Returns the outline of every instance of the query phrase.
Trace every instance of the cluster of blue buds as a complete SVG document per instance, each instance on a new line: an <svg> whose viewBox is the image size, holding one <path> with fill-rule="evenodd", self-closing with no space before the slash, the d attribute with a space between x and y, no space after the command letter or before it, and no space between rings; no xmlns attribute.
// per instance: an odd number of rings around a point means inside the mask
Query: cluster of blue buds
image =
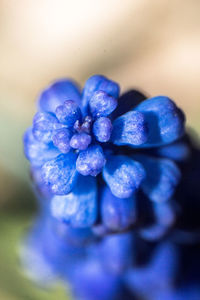
<svg viewBox="0 0 200 300"><path fill-rule="evenodd" d="M120 300L124 299L165 300L200 299L200 292L197 284L193 282L187 286L181 284L175 288L177 270L181 268L177 264L183 251L177 245L177 235L180 230L184 241L186 232L179 228L171 232L178 216L178 225L182 224L180 213L185 204L180 202L180 187L185 181L181 176L193 153L185 135L185 116L172 100L165 96L159 96L148 99L138 91L132 90L120 95L119 85L103 76L95 75L88 79L82 91L75 83L69 80L58 80L43 91L38 100L38 111L34 117L32 126L24 134L24 146L25 154L31 165L31 175L40 206L40 213L31 232L28 236L21 252L28 273L37 281L48 284L58 278L69 283L76 298L87 300ZM186 295L197 295L197 298L184 298Z"/></svg>
<svg viewBox="0 0 200 300"><path fill-rule="evenodd" d="M31 171L39 190L44 191L51 204L52 215L69 225L77 228L94 226L97 233L109 231L122 231L141 222L140 211L144 203L149 200L149 207L160 226L153 229L160 235L168 225L172 224L175 217L172 199L174 191L181 177L180 171L174 161L173 155L177 156L177 151L179 152L178 159L185 156L187 151L184 144L179 141L184 134L184 125L185 119L181 110L168 97L162 96L145 99L145 96L136 91L131 91L120 96L120 89L118 84L102 76L96 75L88 79L82 92L72 81L66 80L57 81L48 87L40 96L38 102L38 111L34 117L32 127L27 130L24 137L25 154L31 164ZM144 229L142 234L146 235L150 234Z"/></svg>

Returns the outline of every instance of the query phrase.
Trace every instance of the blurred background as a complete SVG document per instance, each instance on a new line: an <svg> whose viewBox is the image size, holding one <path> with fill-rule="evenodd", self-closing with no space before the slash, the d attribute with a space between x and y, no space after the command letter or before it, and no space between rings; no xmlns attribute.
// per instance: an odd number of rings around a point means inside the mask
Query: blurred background
<svg viewBox="0 0 200 300"><path fill-rule="evenodd" d="M23 155L22 138L24 130L31 124L31 120L35 110L35 101L40 91L54 79L65 77L71 77L83 85L86 79L93 74L103 74L120 83L122 91L132 87L138 88L152 96L160 94L165 94L174 99L177 103L186 113L188 127L193 127L198 135L200 131L200 105L199 101L200 85L200 0L122 0L84 0L42 0L38 1L30 0L0 0L0 177L0 276L0 299L7 300L22 299L66 299L64 289L58 286L51 293L37 288L24 277L18 265L17 247L25 229L29 224L35 211L34 197L31 191L28 170L28 164Z"/></svg>

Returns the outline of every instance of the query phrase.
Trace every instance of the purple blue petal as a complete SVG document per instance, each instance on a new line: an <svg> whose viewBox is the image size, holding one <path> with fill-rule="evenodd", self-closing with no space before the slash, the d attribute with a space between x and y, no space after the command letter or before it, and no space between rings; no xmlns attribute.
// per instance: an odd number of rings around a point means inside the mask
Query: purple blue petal
<svg viewBox="0 0 200 300"><path fill-rule="evenodd" d="M106 160L102 149L101 146L97 145L92 145L93 146L89 146L87 149L80 152L76 162L76 168L78 172L84 176L90 175L93 176L97 176L102 170L106 162Z"/></svg>
<svg viewBox="0 0 200 300"><path fill-rule="evenodd" d="M92 226L95 222L97 217L97 188L95 179L92 177L87 176L87 177L79 175L77 179L76 185L71 193L66 195L62 196L57 195L52 198L51 203L51 211L53 216L62 221L73 227L79 227L79 228Z"/></svg>
<svg viewBox="0 0 200 300"><path fill-rule="evenodd" d="M138 105L134 110L141 112L145 115L145 119L148 125L149 131L149 135L148 140L145 145L145 147L153 147L168 144L173 142L181 137L184 133L184 128L185 118L183 113L176 105L172 100L165 96L158 96L145 100Z"/></svg>
<svg viewBox="0 0 200 300"><path fill-rule="evenodd" d="M174 162L168 159L162 158L154 158L146 155L142 155L138 154L133 156L134 159L140 162L143 166L146 172L146 177L142 184L143 191L152 201L159 202L163 202L169 200L173 196L175 189L179 182L181 177L181 174L179 169Z"/></svg>
<svg viewBox="0 0 200 300"><path fill-rule="evenodd" d="M140 146L144 144L147 141L148 137L148 127L144 116L142 113L135 111L130 111L116 119L113 124L113 129L111 139L113 143L119 146L123 145L136 146Z"/></svg>
<svg viewBox="0 0 200 300"><path fill-rule="evenodd" d="M30 127L25 133L24 136L24 152L27 158L32 164L34 166L40 166L49 160L56 157L60 152L52 145L54 144L47 144L37 141L33 135L32 130Z"/></svg>
<svg viewBox="0 0 200 300"><path fill-rule="evenodd" d="M116 231L122 231L127 229L131 226L136 222L136 210L135 195L131 196L133 197L122 199L124 198L118 198L113 195L108 187L105 187L102 192L101 199L101 215L102 221L104 225L105 226L111 230Z"/></svg>
<svg viewBox="0 0 200 300"><path fill-rule="evenodd" d="M83 94L82 106L84 115L88 114L89 108L89 102L94 93L98 91L102 91L113 97L117 99L119 96L120 88L118 84L116 82L112 81L101 75L93 75L95 76L91 76L86 82L84 87Z"/></svg>
<svg viewBox="0 0 200 300"><path fill-rule="evenodd" d="M55 131L54 132L52 138L53 143L55 147L57 147L60 151L61 152L65 154L69 152L70 150L70 139L72 134L69 129L65 128L61 129L59 129Z"/></svg>
<svg viewBox="0 0 200 300"><path fill-rule="evenodd" d="M61 105L67 100L74 100L79 106L81 102L81 95L79 89L76 84L72 81L67 79L62 79L55 82L45 89L40 96L38 102L38 107L40 111L52 112L55 113L56 107L60 106Z"/></svg>
<svg viewBox="0 0 200 300"><path fill-rule="evenodd" d="M55 158L55 159L47 161L42 167L42 176L45 184L48 185L51 190L52 194L63 195L67 194L71 191L75 184L77 175L76 168L76 156L77 155L72 152L70 152L66 154L62 154Z"/></svg>
<svg viewBox="0 0 200 300"><path fill-rule="evenodd" d="M74 134L71 139L70 142L70 146L75 149L82 150L83 150L87 149L90 144L92 140L92 139L90 135L84 132L79 133L75 134Z"/></svg>
<svg viewBox="0 0 200 300"><path fill-rule="evenodd" d="M138 189L145 176L145 171L141 164L133 160L126 156L120 155L116 155L114 156L110 156L107 161L106 165L103 170L103 176L111 191L116 197L121 198L128 198L132 196L134 192Z"/></svg>
<svg viewBox="0 0 200 300"><path fill-rule="evenodd" d="M81 118L82 118L80 109L76 102L73 100L67 100L61 105L56 107L56 109L55 113L58 120L62 123L68 128L73 128L74 125L77 120L79 120L80 122Z"/></svg>
<svg viewBox="0 0 200 300"><path fill-rule="evenodd" d="M105 117L109 115L114 111L117 106L117 99L113 98L115 97L110 96L105 92L101 90L97 90L99 91L95 91L89 101L90 111L92 115L94 118L99 117Z"/></svg>
<svg viewBox="0 0 200 300"><path fill-rule="evenodd" d="M96 139L100 142L108 142L110 138L112 132L112 128L113 128L112 124L109 118L104 117L100 117L94 122L93 127L93 133Z"/></svg>

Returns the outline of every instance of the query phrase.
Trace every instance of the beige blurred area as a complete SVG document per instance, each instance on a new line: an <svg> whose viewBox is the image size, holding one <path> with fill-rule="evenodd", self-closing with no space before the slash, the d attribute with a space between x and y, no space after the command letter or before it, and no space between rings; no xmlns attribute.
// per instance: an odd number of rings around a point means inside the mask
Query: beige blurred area
<svg viewBox="0 0 200 300"><path fill-rule="evenodd" d="M53 80L62 77L72 77L82 84L91 75L95 73L102 73L119 82L123 90L133 87L138 88L150 95L165 94L173 98L185 111L187 115L188 125L194 127L200 134L200 105L199 101L200 93L200 0L194 0L100 0L72 0L42 0L38 1L30 0L0 0L0 164L0 201L2 205L14 197L17 192L23 188L28 181L28 165L23 156L22 143L22 136L26 127L31 124L31 119L35 110L35 100L40 90Z"/></svg>

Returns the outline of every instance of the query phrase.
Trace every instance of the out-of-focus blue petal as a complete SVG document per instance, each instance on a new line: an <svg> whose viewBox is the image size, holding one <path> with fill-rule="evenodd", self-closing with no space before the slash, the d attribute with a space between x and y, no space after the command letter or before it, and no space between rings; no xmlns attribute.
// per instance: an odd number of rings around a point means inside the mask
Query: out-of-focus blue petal
<svg viewBox="0 0 200 300"><path fill-rule="evenodd" d="M167 291L171 287L172 287L175 280L175 276L177 269L178 264L177 253L176 247L167 242L159 244L156 249L152 258L149 264L139 267L135 267L131 270L125 275L125 279L130 289L143 299L154 299L155 295L161 292Z"/></svg>
<svg viewBox="0 0 200 300"><path fill-rule="evenodd" d="M62 276L69 270L70 270L85 257L86 252L84 247L80 247L80 245L73 245L68 239L68 235L66 235L66 225L60 222L55 222L53 218L45 211L40 216L29 233L24 243L24 245L21 251L21 259L26 271L30 277L40 284L45 285L51 284L61 276Z"/></svg>
<svg viewBox="0 0 200 300"><path fill-rule="evenodd" d="M169 228L165 226L158 224L154 224L150 226L149 227L140 229L139 232L139 236L143 239L147 241L152 242L157 241L161 239L165 236L166 236L169 231Z"/></svg>
<svg viewBox="0 0 200 300"><path fill-rule="evenodd" d="M52 137L53 144L63 153L68 153L70 150L70 139L72 134L70 130L66 128L61 128L63 129L59 129L55 131Z"/></svg>
<svg viewBox="0 0 200 300"><path fill-rule="evenodd" d="M171 198L174 192L176 187L180 180L181 174L178 168L174 162L168 159L162 158L155 158L144 155L134 155L132 158L138 161L142 164L146 172L146 178L142 183L142 187L145 194L153 201L158 202L162 202L166 201Z"/></svg>
<svg viewBox="0 0 200 300"><path fill-rule="evenodd" d="M80 133L74 134L71 139L70 142L70 146L75 149L82 150L83 150L87 149L92 140L91 136L88 134L84 132L82 132Z"/></svg>
<svg viewBox="0 0 200 300"><path fill-rule="evenodd" d="M167 234L174 224L176 220L176 208L174 204L168 201L167 202L161 203L155 203L157 202L152 203L153 212L154 216L154 220L152 225L146 227L139 230L139 235L144 239L150 241L156 241L159 239L163 238Z"/></svg>
<svg viewBox="0 0 200 300"><path fill-rule="evenodd" d="M106 236L109 232L109 229L108 228L104 226L105 225L101 223L99 224L95 224L92 228L93 233L98 237L102 237Z"/></svg>
<svg viewBox="0 0 200 300"><path fill-rule="evenodd" d="M82 115L81 117L81 112L79 107L75 101L71 100L67 100L61 105L57 107L55 112L56 116L61 123L66 124L64 125L68 128L72 128L77 120L79 120L80 122Z"/></svg>
<svg viewBox="0 0 200 300"><path fill-rule="evenodd" d="M89 146L87 149L80 152L76 162L76 168L79 173L85 176L89 175L94 176L98 175L101 171L106 162L104 154L102 149L101 146L97 145L91 145L93 146Z"/></svg>
<svg viewBox="0 0 200 300"><path fill-rule="evenodd" d="M97 239L92 231L91 227L83 228L77 228L70 226L69 226L65 223L52 216L51 211L51 203L49 200L48 205L48 209L45 209L44 213L47 215L48 226L50 231L52 231L53 235L55 235L55 237L60 238L63 243L69 245L73 247L78 247L82 248L86 246L90 245L91 242L95 242Z"/></svg>
<svg viewBox="0 0 200 300"><path fill-rule="evenodd" d="M29 236L24 242L20 249L20 259L24 270L27 277L36 282L36 283L45 287L50 286L58 279L58 275L53 266L42 252L42 247L40 244L39 235L38 233L38 237L35 236L34 238Z"/></svg>
<svg viewBox="0 0 200 300"><path fill-rule="evenodd" d="M118 105L111 115L111 119L115 119L120 116L131 110L142 101L146 99L147 97L139 91L135 90L130 90L120 96L118 100Z"/></svg>
<svg viewBox="0 0 200 300"><path fill-rule="evenodd" d="M122 234L116 234L105 237L102 241L100 245L100 250L99 248L100 253L96 252L105 269L114 274L118 274L122 273L128 269L133 265L134 255L134 241L132 233L124 233Z"/></svg>
<svg viewBox="0 0 200 300"><path fill-rule="evenodd" d="M158 155L166 157L179 162L180 161L186 160L189 156L190 155L190 151L189 147L186 143L182 142L177 142L172 144L160 147L156 150L156 151Z"/></svg>
<svg viewBox="0 0 200 300"><path fill-rule="evenodd" d="M169 232L170 228L174 225L176 216L175 215L175 208L172 204L171 202L167 201L168 202L160 203L153 203L154 220L153 224L147 227L143 228L139 230L139 235L144 239L150 241L156 241L164 236Z"/></svg>
<svg viewBox="0 0 200 300"><path fill-rule="evenodd" d="M105 187L102 192L101 201L101 215L102 221L105 226L111 230L121 231L124 230L128 228L135 223L136 219L135 194L132 197L123 199L124 198L118 198L113 195L108 187Z"/></svg>
<svg viewBox="0 0 200 300"><path fill-rule="evenodd" d="M168 227L173 225L175 221L175 208L172 202L166 201L168 202L160 203L153 203L153 206L155 218L157 222L158 223L164 226L166 226Z"/></svg>
<svg viewBox="0 0 200 300"><path fill-rule="evenodd" d="M110 156L103 170L103 176L111 191L116 197L121 198L129 198L137 190L145 176L145 171L141 164L133 160L126 156L120 155L116 155L114 156Z"/></svg>
<svg viewBox="0 0 200 300"><path fill-rule="evenodd" d="M97 239L92 230L91 227L87 227L77 228L70 226L65 226L65 230L63 230L68 243L72 246L84 247L90 245L91 242L95 242ZM59 220L59 224L67 225L65 223L61 223ZM87 252L87 249L86 250Z"/></svg>
<svg viewBox="0 0 200 300"><path fill-rule="evenodd" d="M72 81L67 79L62 79L57 81L50 85L47 89L43 91L39 98L38 103L38 107L40 111L55 112L57 106L61 105L67 100L73 100L79 105L80 105L81 99L81 95L79 89L76 84Z"/></svg>
<svg viewBox="0 0 200 300"><path fill-rule="evenodd" d="M155 202L151 202L152 210L152 218L151 223L150 223L146 226L140 229L139 230L139 235L144 239L148 241L156 241L162 238L167 234L174 224L175 223L176 215L176 207L173 202L169 201L160 203Z"/></svg>
<svg viewBox="0 0 200 300"><path fill-rule="evenodd" d="M117 106L117 101L114 97L110 96L105 92L101 90L96 90L98 91L95 91L89 101L90 111L93 117L105 117L109 115L114 111Z"/></svg>
<svg viewBox="0 0 200 300"><path fill-rule="evenodd" d="M46 205L46 201L43 200L46 199L50 200L52 196L52 194L48 186L44 184L41 174L41 167L39 167L31 166L30 173L32 181L32 186L35 194L39 203L41 209L42 208Z"/></svg>
<svg viewBox="0 0 200 300"><path fill-rule="evenodd" d="M51 203L51 211L53 216L60 220L65 222L71 226L76 227L87 227L91 226L95 223L97 216L97 191L96 180L92 177L87 176L87 177L79 175L75 186L72 192L66 195L62 196L57 195L52 198Z"/></svg>
<svg viewBox="0 0 200 300"><path fill-rule="evenodd" d="M183 112L176 106L174 102L167 97L163 96L158 96L146 100L137 106L134 110L142 112L145 116L145 120L147 121L149 129L149 136L148 140L144 146L147 147L159 146L161 145L168 144L180 138L184 133L184 128L185 118Z"/></svg>
<svg viewBox="0 0 200 300"><path fill-rule="evenodd" d="M97 300L112 300L117 299L117 295L119 294L121 286L119 277L115 275L110 274L104 270L99 261L91 259L79 264L72 272L70 282L71 282L73 291L77 299Z"/></svg>
<svg viewBox="0 0 200 300"><path fill-rule="evenodd" d="M93 127L93 132L96 139L100 142L105 142L109 141L111 135L112 129L112 124L109 118L104 117L100 117L94 122Z"/></svg>
<svg viewBox="0 0 200 300"><path fill-rule="evenodd" d="M55 158L55 159L47 161L42 167L42 176L45 184L48 185L51 190L52 194L63 195L68 194L72 189L76 181L76 179L77 175L75 161L76 163L76 154L70 152L66 154L62 154Z"/></svg>
<svg viewBox="0 0 200 300"><path fill-rule="evenodd" d="M113 97L117 99L119 95L120 89L119 85L113 81L110 80L103 76L99 75L94 75L87 80L84 87L83 94L82 106L84 115L88 114L89 104L89 102L95 91L102 91Z"/></svg>
<svg viewBox="0 0 200 300"><path fill-rule="evenodd" d="M33 123L33 134L36 139L40 142L48 143L51 142L53 129L54 130L59 128L63 128L62 127L61 123L60 125L56 117L49 113L43 112L39 112L34 116Z"/></svg>
<svg viewBox="0 0 200 300"><path fill-rule="evenodd" d="M114 144L118 145L122 145L139 146L143 144L147 141L148 137L148 128L143 114L137 111L130 111L116 119L113 124L113 129L111 139Z"/></svg>
<svg viewBox="0 0 200 300"><path fill-rule="evenodd" d="M35 139L32 132L32 128L30 128L25 132L24 137L24 152L27 158L31 163L34 166L40 166L50 159L54 158L61 153L52 145L54 144L47 144L39 142Z"/></svg>

